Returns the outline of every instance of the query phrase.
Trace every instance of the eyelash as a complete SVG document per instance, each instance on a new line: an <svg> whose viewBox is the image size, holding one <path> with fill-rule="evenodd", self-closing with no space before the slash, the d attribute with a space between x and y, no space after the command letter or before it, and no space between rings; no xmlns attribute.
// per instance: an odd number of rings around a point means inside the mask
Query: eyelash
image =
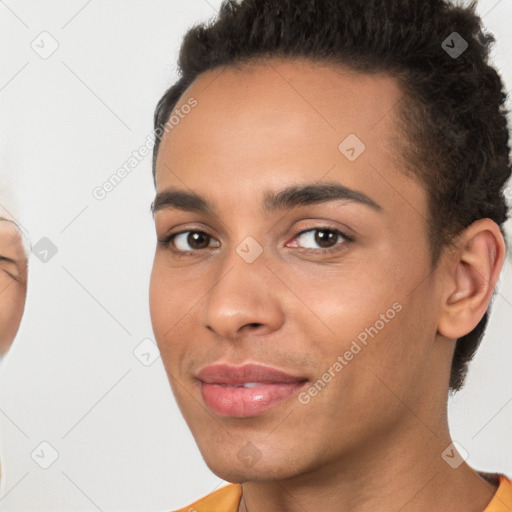
<svg viewBox="0 0 512 512"><path fill-rule="evenodd" d="M309 248L298 248L299 252L309 254L332 254L350 245L354 240L353 238L340 230L329 226L314 226L316 227L306 229L299 232L294 235L293 240L306 233L313 231L328 231L340 236L344 239L343 242L337 244L332 247L328 248L313 249ZM194 256L199 252L208 248L194 249L186 251L172 249L171 244L176 236L186 233L197 233L205 235L208 237L213 238L209 233L199 230L190 229L170 234L162 238L158 238L159 244L166 248L170 249L173 254L178 257Z"/></svg>

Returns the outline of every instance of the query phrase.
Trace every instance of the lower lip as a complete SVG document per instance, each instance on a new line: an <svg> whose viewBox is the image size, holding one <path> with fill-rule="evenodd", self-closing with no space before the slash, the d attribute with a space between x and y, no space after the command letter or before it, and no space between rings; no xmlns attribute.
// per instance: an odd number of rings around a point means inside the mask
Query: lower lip
<svg viewBox="0 0 512 512"><path fill-rule="evenodd" d="M253 387L248 388L242 387L230 387L217 384L211 384L202 382L201 389L203 398L207 406L215 413L222 416L226 416L242 418L254 416L259 414L294 395L307 383L305 382L263 384Z"/></svg>

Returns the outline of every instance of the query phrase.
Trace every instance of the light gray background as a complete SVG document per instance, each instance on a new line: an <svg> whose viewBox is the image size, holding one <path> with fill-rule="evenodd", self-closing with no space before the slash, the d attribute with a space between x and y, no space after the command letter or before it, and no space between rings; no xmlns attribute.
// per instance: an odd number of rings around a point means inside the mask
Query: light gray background
<svg viewBox="0 0 512 512"><path fill-rule="evenodd" d="M5 512L32 511L163 511L183 506L224 483L207 469L172 397L160 358L145 367L132 353L144 339L153 339L148 308L148 285L155 239L149 207L154 193L151 175L151 156L146 157L102 202L93 197L92 190L106 181L145 141L152 128L152 115L157 100L176 77L175 64L181 38L188 27L215 14L221 0L158 0L131 2L119 0L78 0L53 2L0 0L0 70L1 132L0 186L16 192L16 201L1 199L17 213L33 244L47 236L59 250L46 264L32 254L28 297L24 319L16 341L0 368L0 456L4 473L0 491L0 509ZM512 473L512 342L512 274L510 260L504 271L486 337L473 364L465 390L451 399L449 411L453 437L469 452L469 464L478 469ZM509 88L512 83L512 34L508 29L512 15L512 1L481 0L478 10L498 40L493 55ZM31 48L32 41L48 49L53 42L42 31L47 31L60 46L45 60ZM37 465L49 462L52 450L41 442L47 442L60 454L47 470Z"/></svg>

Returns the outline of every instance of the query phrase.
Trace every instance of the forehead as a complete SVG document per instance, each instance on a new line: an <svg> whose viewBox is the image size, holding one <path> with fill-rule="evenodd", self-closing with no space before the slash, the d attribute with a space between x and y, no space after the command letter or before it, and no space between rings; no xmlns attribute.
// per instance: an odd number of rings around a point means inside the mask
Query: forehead
<svg viewBox="0 0 512 512"><path fill-rule="evenodd" d="M385 182L396 181L398 187L410 185L399 169L395 144L402 136L395 123L403 93L395 79L385 74L362 74L328 64L301 60L275 59L239 68L218 68L200 75L183 94L175 109L176 114L192 97L198 103L163 136L156 164L156 178L157 192L169 187L192 188L207 195L218 185L238 188L240 194L250 194L303 181L320 180L326 176L352 188L371 190L373 185L377 195L389 195Z"/></svg>

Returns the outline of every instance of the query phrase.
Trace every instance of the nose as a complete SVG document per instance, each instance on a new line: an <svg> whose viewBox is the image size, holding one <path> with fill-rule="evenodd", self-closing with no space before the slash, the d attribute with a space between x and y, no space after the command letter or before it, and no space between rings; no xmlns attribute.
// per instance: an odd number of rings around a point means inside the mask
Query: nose
<svg viewBox="0 0 512 512"><path fill-rule="evenodd" d="M270 333L280 328L284 320L282 296L284 287L266 265L265 253L261 254L255 261L247 264L234 249L231 254L219 263L219 270L206 301L204 311L204 322L206 327L222 338L234 340L242 336L245 332L255 331L261 335Z"/></svg>

